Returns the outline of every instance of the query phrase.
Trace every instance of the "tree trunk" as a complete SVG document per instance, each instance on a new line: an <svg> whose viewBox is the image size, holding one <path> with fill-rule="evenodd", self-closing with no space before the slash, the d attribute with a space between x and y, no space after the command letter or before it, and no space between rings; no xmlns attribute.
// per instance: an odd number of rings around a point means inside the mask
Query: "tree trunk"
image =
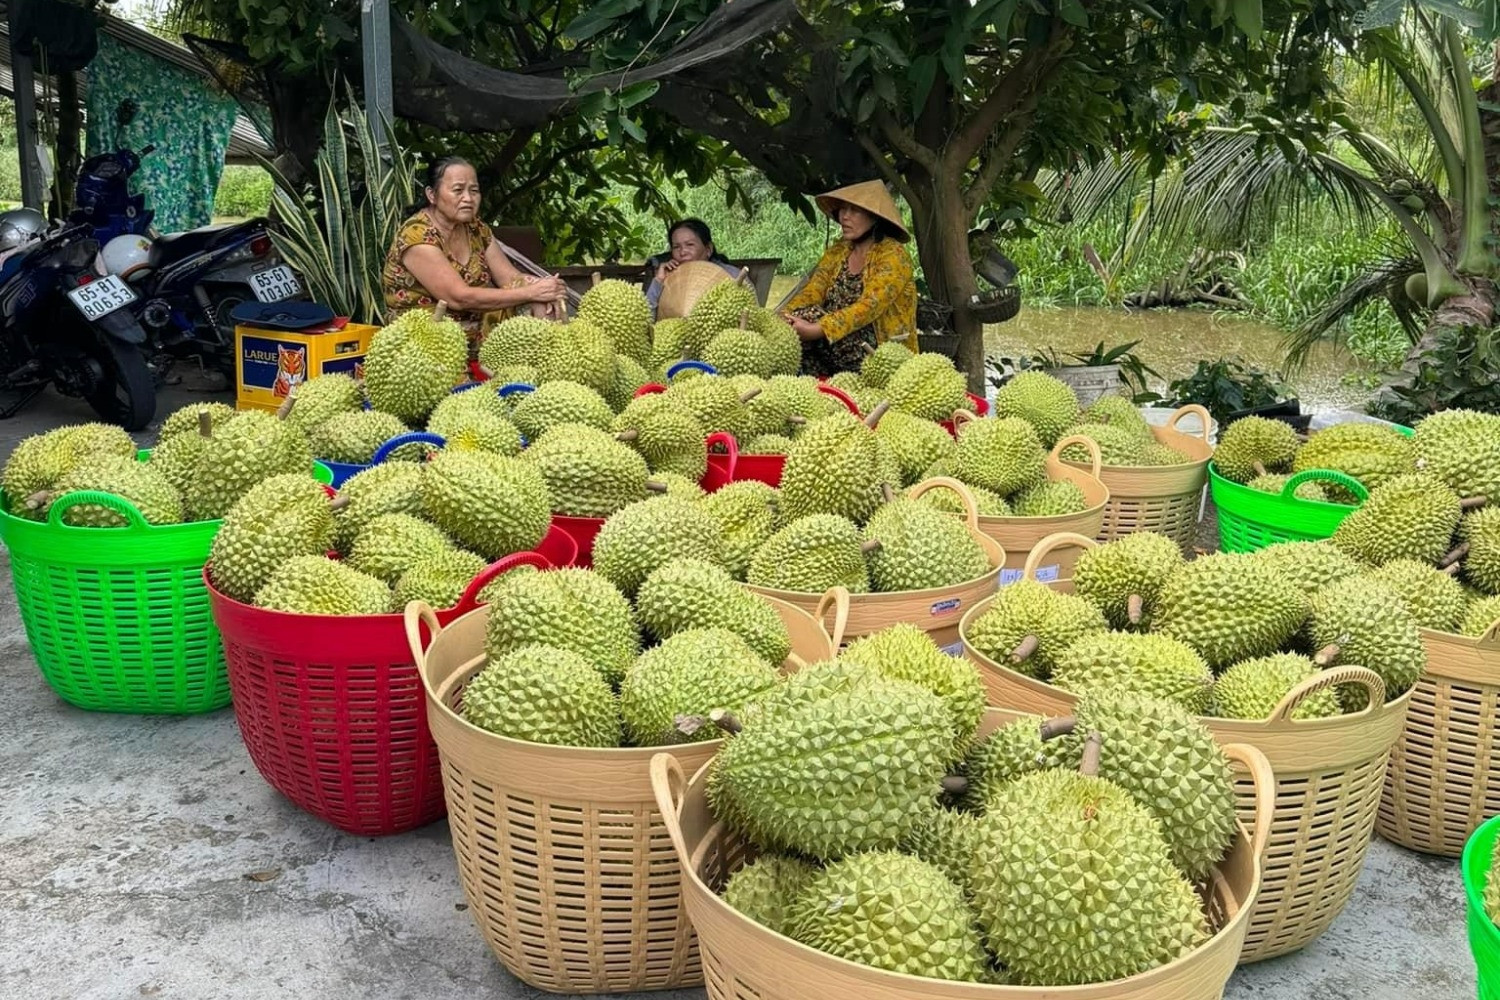
<svg viewBox="0 0 1500 1000"><path fill-rule="evenodd" d="M1400 368L1386 377L1374 395L1368 409L1375 410L1396 400L1392 387L1412 384L1419 372L1423 356L1433 350L1446 332L1467 327L1490 328L1500 312L1500 291L1493 282L1483 278L1461 277L1460 281L1467 287L1468 293L1449 298L1431 314L1420 338L1413 344Z"/></svg>
<svg viewBox="0 0 1500 1000"><path fill-rule="evenodd" d="M56 147L57 162L54 183L58 217L63 218L72 210L74 190L81 164L82 109L76 75L72 72L57 74L58 121Z"/></svg>
<svg viewBox="0 0 1500 1000"><path fill-rule="evenodd" d="M923 206L913 206L918 254L932 299L953 308L951 322L958 339L956 366L967 374L969 392L984 396L986 352L983 341L983 325L972 312L968 302L977 290L968 241L971 220L963 202L961 186L957 182L945 183L943 177L912 179L911 187L925 196Z"/></svg>

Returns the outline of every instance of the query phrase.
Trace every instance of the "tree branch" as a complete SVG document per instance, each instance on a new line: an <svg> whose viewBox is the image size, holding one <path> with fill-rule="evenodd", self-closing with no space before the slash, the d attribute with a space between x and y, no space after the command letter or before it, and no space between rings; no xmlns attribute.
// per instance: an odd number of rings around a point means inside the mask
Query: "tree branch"
<svg viewBox="0 0 1500 1000"><path fill-rule="evenodd" d="M930 173L936 174L940 170L937 154L917 142L913 133L907 132L892 119L887 112L881 110L876 113L876 123L888 143L897 151L916 162Z"/></svg>
<svg viewBox="0 0 1500 1000"><path fill-rule="evenodd" d="M1070 39L1070 27L1059 19L1054 21L1048 40L1043 46L1025 52L1011 69L997 83L985 100L958 132L950 144L950 156L956 156L962 164L974 158L992 132L1012 111L1014 106L1044 72L1052 67L1060 58Z"/></svg>
<svg viewBox="0 0 1500 1000"><path fill-rule="evenodd" d="M1011 163L1017 149L1029 130L1034 118L1040 97L1040 88L1033 87L1011 118L1007 128L981 164L977 176L964 193L963 198L966 210L971 219L989 196L1003 169ZM1038 78L1038 83L1052 71L1048 71Z"/></svg>
<svg viewBox="0 0 1500 1000"><path fill-rule="evenodd" d="M914 212L917 210L918 200L913 190L898 170L888 162L884 153L867 134L860 133L859 142L873 163L886 180L895 186L912 207Z"/></svg>
<svg viewBox="0 0 1500 1000"><path fill-rule="evenodd" d="M606 145L606 141L601 139L591 139L562 149L549 158L545 163L533 170L530 177L518 186L507 191L502 197L509 199L513 199L538 186L546 180L550 179L554 171L562 161L578 154L602 148Z"/></svg>

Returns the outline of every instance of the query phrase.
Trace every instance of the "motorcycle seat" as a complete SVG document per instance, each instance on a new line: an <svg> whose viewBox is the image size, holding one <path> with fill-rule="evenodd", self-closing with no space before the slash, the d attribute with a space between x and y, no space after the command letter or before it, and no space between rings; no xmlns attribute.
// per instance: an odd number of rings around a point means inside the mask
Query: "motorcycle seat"
<svg viewBox="0 0 1500 1000"><path fill-rule="evenodd" d="M225 234L240 224L231 224L211 226L184 232L166 234L158 237L153 241L148 263L154 270L212 249Z"/></svg>

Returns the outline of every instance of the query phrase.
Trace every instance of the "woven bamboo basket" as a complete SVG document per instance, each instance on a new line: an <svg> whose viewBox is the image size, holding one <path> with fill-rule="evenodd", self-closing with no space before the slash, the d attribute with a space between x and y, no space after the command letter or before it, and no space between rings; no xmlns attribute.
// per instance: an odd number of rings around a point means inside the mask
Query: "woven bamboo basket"
<svg viewBox="0 0 1500 1000"><path fill-rule="evenodd" d="M958 480L936 476L913 487L912 496L919 496L931 489L943 487L955 490L964 500L966 511L965 518L971 533L986 551L991 569L976 579L951 586L914 591L850 594L845 588L836 587L823 594L788 591L745 585L751 591L800 608L822 623L832 610L843 625L833 632L840 638L855 639L901 622L909 622L930 633L938 645L954 647L949 651L957 654L958 626L963 610L994 594L1006 562L1006 553L1000 544L980 532L973 494Z"/></svg>
<svg viewBox="0 0 1500 1000"><path fill-rule="evenodd" d="M1500 747L1495 739L1500 722L1500 624L1498 620L1478 639L1422 629L1428 662L1412 693L1405 728L1392 753L1376 827L1384 838L1413 850L1459 858L1470 835L1487 819L1500 814Z"/></svg>
<svg viewBox="0 0 1500 1000"><path fill-rule="evenodd" d="M720 740L660 748L587 749L539 745L498 736L467 723L460 713L463 687L482 667L488 609L485 605L439 629L430 608L415 602L406 609L406 630L426 691L429 723L440 757L452 841L465 896L480 933L504 966L516 977L538 989L567 994L621 992L695 986L703 981L697 945L681 903L679 865L655 806L648 769L653 754L666 753L694 770L712 759ZM817 622L799 609L772 602L791 632L792 652L787 667L831 658L833 647ZM421 638L423 626L433 637L424 653Z"/></svg>
<svg viewBox="0 0 1500 1000"><path fill-rule="evenodd" d="M1198 524L1202 493L1207 480L1207 464L1214 451L1208 437L1211 418L1206 409L1194 403L1175 410L1165 426L1154 426L1150 429L1158 442L1172 447L1190 456L1190 463L1172 466L1104 466L1099 477L1111 494L1097 539L1103 543L1137 531L1154 531L1171 537L1186 551L1192 548ZM1188 414L1199 415L1203 429L1201 438L1177 430L1176 425ZM1087 469L1083 463L1069 462L1074 468Z"/></svg>
<svg viewBox="0 0 1500 1000"><path fill-rule="evenodd" d="M750 860L753 852L713 817L705 797L706 767L687 780L681 759L661 753L650 763L656 799L677 857L687 874L681 885L686 908L699 937L709 1000L1209 1000L1218 1000L1236 964L1261 881L1259 858L1271 830L1273 777L1265 758L1251 746L1236 746L1225 750L1254 777L1257 799L1252 835L1240 826L1231 849L1203 891L1214 936L1197 950L1164 966L1124 980L1074 987L1018 987L937 981L878 970L820 952L774 932L734 910L717 895L731 873ZM988 731L1016 718L1015 714L990 708L983 727Z"/></svg>
<svg viewBox="0 0 1500 1000"><path fill-rule="evenodd" d="M1264 860L1265 882L1251 918L1241 962L1248 963L1296 951L1322 934L1343 909L1355 887L1371 837L1391 749L1401 735L1411 692L1385 703L1383 681L1363 667L1343 666L1327 670L1291 691L1266 721L1202 718L1220 744L1245 743L1259 748L1271 762L1276 784L1275 822ZM1016 711L1052 717L1072 714L1075 694L1021 674L986 657L964 642L965 653L980 666L990 702ZM1330 718L1292 721L1291 712L1311 694L1341 684L1360 684L1370 691L1373 708ZM1250 784L1242 776L1236 785L1242 822L1253 805ZM963 619L962 632L987 608L987 602L972 609Z"/></svg>

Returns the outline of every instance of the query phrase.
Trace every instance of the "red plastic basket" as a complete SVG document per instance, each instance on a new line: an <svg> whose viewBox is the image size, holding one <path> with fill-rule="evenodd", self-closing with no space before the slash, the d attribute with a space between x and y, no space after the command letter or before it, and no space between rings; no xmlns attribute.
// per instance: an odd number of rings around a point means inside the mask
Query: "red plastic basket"
<svg viewBox="0 0 1500 1000"><path fill-rule="evenodd" d="M979 417L986 417L990 411L990 407L986 399L966 392L968 399L973 406L975 415ZM957 434L955 425L952 420L939 422L948 432L956 438Z"/></svg>
<svg viewBox="0 0 1500 1000"><path fill-rule="evenodd" d="M605 518L567 516L558 514L553 514L553 528L567 534L577 547L572 565L588 568L592 566L592 552L594 541L604 523Z"/></svg>
<svg viewBox="0 0 1500 1000"><path fill-rule="evenodd" d="M233 704L243 741L261 777L297 806L348 833L369 836L401 833L430 823L446 815L439 758L427 725L425 694L410 653L403 615L329 616L291 614L246 605L215 590L205 566L204 579L215 621L222 636ZM472 582L456 607L436 612L443 625L476 607L479 591L500 573L519 565L560 566L537 551L510 555L488 567ZM538 548L572 553L570 537L555 528Z"/></svg>
<svg viewBox="0 0 1500 1000"><path fill-rule="evenodd" d="M699 484L707 492L714 492L731 482L739 480L757 480L773 487L779 487L786 459L785 455L747 455L739 453L737 443L732 435L722 432L716 432L707 438L708 452L708 468ZM724 451L714 451L716 446L721 447Z"/></svg>

